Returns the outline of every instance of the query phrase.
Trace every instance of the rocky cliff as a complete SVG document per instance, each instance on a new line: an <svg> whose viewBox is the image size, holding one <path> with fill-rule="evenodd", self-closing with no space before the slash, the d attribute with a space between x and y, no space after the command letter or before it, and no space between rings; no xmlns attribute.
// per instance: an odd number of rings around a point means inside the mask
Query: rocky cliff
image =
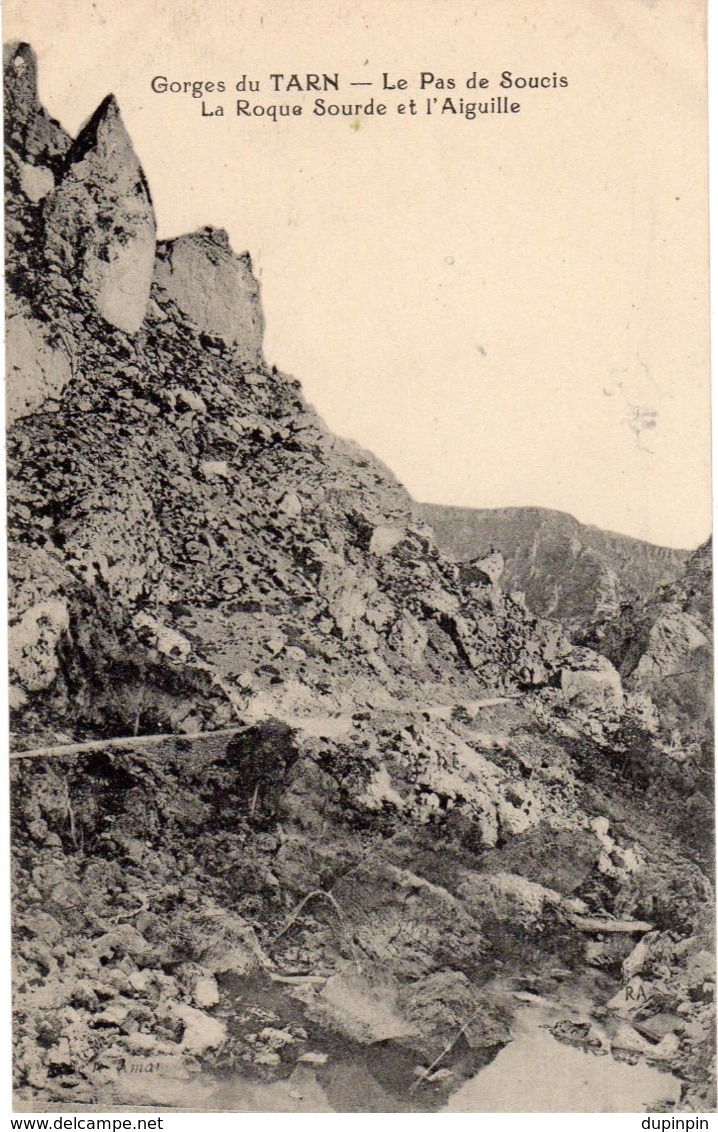
<svg viewBox="0 0 718 1132"><path fill-rule="evenodd" d="M540 619L501 585L501 556L488 554L463 567L444 555L406 492L372 455L330 434L291 379L263 359L260 294L248 254L235 255L224 232L212 227L156 244L151 195L114 99L106 99L73 141L47 115L36 98L34 57L26 44L6 49L8 412L16 1083L21 1104L154 1102L147 1066L159 1064L169 1104L219 1069L243 1073L256 1091L298 1080L330 1097L342 1055L363 1067L355 1104L434 1109L509 1039L518 992L547 993L566 1014L592 1049L649 1060L681 1075L684 1103L696 1107L711 1046L710 887L703 843L682 840L681 788L663 775L659 706L644 685L623 686L620 652L572 644L560 623ZM653 792L630 776L636 734L654 770ZM636 977L644 981L639 1011L613 1000Z"/></svg>
<svg viewBox="0 0 718 1132"><path fill-rule="evenodd" d="M528 607L536 614L570 623L583 623L617 610L621 603L641 595L651 594L659 586L673 581L683 569L689 552L657 546L581 523L568 514L541 508L514 508L478 509L422 504L419 509L426 522L434 529L440 547L461 563L485 554L492 548L501 553L505 559L504 587L524 592Z"/></svg>
<svg viewBox="0 0 718 1132"><path fill-rule="evenodd" d="M560 686L564 668L593 669L604 661L572 649L557 628L540 622L489 578L466 585L455 565L441 555L406 492L372 455L332 436L302 397L299 384L263 362L260 294L248 254L234 255L223 230L209 228L157 244L150 194L114 99L108 96L67 149L37 201L9 174L9 313L10 523L13 536L11 616L14 724L33 743L52 738L53 720L74 738L153 730L203 729L270 709L304 715L399 692L418 679L428 688L459 680L468 694ZM23 84L35 66L24 46L7 57L11 86L21 57ZM13 148L8 164L39 158L9 126ZM37 105L25 88L9 104Z"/></svg>
<svg viewBox="0 0 718 1132"><path fill-rule="evenodd" d="M710 540L690 556L682 573L671 583L642 598L623 603L616 613L597 619L582 638L585 644L605 655L620 673L624 688L649 700L652 706L651 743L637 735L632 754L633 771L648 785L655 779L655 752L659 750L662 770L670 767L675 783L688 801L685 832L697 842L704 841L712 819L714 705L712 606L712 553Z"/></svg>

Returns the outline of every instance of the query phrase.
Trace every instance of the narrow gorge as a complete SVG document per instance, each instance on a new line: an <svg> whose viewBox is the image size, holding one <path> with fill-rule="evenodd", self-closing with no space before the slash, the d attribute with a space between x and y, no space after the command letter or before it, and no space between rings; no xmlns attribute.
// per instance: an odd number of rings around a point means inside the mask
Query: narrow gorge
<svg viewBox="0 0 718 1132"><path fill-rule="evenodd" d="M527 1095L515 1081L532 1058L582 1059L605 1104L680 1111L714 1109L713 796L710 547L670 556L642 544L594 538L585 554L530 553L509 526L479 532L458 554L382 463L327 429L294 380L264 358L261 292L248 251L237 254L217 227L159 240L151 192L114 97L105 98L74 140L40 105L34 51L18 42L5 47L8 482L15 1104L20 1109L144 1106L249 1111L494 1111L496 1105L585 1104L581 1097Z"/></svg>

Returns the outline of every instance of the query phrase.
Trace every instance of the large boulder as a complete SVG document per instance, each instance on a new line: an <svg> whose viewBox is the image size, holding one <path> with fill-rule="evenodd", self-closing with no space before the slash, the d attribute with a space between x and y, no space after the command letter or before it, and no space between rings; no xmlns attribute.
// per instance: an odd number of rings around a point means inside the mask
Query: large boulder
<svg viewBox="0 0 718 1132"><path fill-rule="evenodd" d="M590 712L605 713L621 713L623 706L623 689L620 675L607 658L593 654L588 654L588 650L581 650L582 654L589 657L591 666L577 669L565 668L561 670L561 690L566 700L573 708Z"/></svg>
<svg viewBox="0 0 718 1132"><path fill-rule="evenodd" d="M415 617L407 610L403 610L390 635L390 643L411 665L418 665L422 663L429 636L427 625Z"/></svg>
<svg viewBox="0 0 718 1132"><path fill-rule="evenodd" d="M158 244L155 272L155 280L160 301L171 300L199 334L218 340L233 351L240 359L256 364L261 360L263 323L258 284L253 274L251 260L248 254L236 256L231 249L227 234L224 230L207 227L195 232Z"/></svg>
<svg viewBox="0 0 718 1132"><path fill-rule="evenodd" d="M442 887L431 883L409 871L374 861L347 874L332 888L353 942L378 966L390 967L397 975L413 979L447 967L472 972L481 966L485 942L476 923L458 900Z"/></svg>
<svg viewBox="0 0 718 1132"><path fill-rule="evenodd" d="M470 982L462 972L444 969L402 987L399 997L399 1004L404 1015L413 1025L417 1037L402 1041L430 1060L449 1052L447 1045L458 1046L458 1035L462 1035L470 1050L490 1049L504 1044L511 1039L508 1010L492 1001L489 997Z"/></svg>
<svg viewBox="0 0 718 1132"><path fill-rule="evenodd" d="M308 1002L308 1013L311 1018L359 1043L367 1044L412 1038L416 1027L397 1009L398 983L393 979L380 976L370 972L369 977L359 974L339 973L329 979L319 994Z"/></svg>
<svg viewBox="0 0 718 1132"><path fill-rule="evenodd" d="M480 923L492 918L501 921L527 925L542 921L547 909L561 907L562 896L557 892L517 874L508 872L476 873L465 870L458 883L457 893L467 911Z"/></svg>
<svg viewBox="0 0 718 1132"><path fill-rule="evenodd" d="M553 829L545 821L506 842L504 846L486 853L482 859L482 868L488 873L495 873L505 877L507 873L517 874L545 890L552 890L569 897L582 887L595 870L601 853L601 846L592 830L582 829ZM503 887L503 882L496 882Z"/></svg>
<svg viewBox="0 0 718 1132"><path fill-rule="evenodd" d="M38 547L28 547L12 540L8 549L8 663L10 686L10 708L19 709L25 705L28 694L47 690L60 672L60 646L70 627L70 596L74 579L55 554Z"/></svg>
<svg viewBox="0 0 718 1132"><path fill-rule="evenodd" d="M20 202L27 201L35 205L44 198L54 188L55 180L52 170L46 166L30 163L20 158L11 148L7 147L5 152L6 160L5 170L6 178L6 190L10 201L13 197Z"/></svg>
<svg viewBox="0 0 718 1132"><path fill-rule="evenodd" d="M404 528L389 524L378 524L373 529L369 544L369 553L378 557L388 554L404 541L406 537L406 532Z"/></svg>
<svg viewBox="0 0 718 1132"><path fill-rule="evenodd" d="M127 333L134 334L143 322L148 304L154 264L156 225L149 189L114 97L110 95L102 103L81 132L69 152L61 181L44 202L44 251L50 272L68 280L77 291L88 297L99 315L110 324Z"/></svg>
<svg viewBox="0 0 718 1132"><path fill-rule="evenodd" d="M460 565L459 574L462 584L467 586L482 585L497 585L505 570L505 560L502 553L492 549L487 553Z"/></svg>
<svg viewBox="0 0 718 1132"><path fill-rule="evenodd" d="M8 662L14 681L24 692L34 692L46 689L54 681L59 669L58 646L62 637L69 629L69 614L66 601L60 596L34 604L24 611L18 620L12 621L9 628L8 651Z"/></svg>
<svg viewBox="0 0 718 1132"><path fill-rule="evenodd" d="M685 669L693 666L692 654L708 651L710 645L702 624L698 617L675 606L667 605L665 609L656 619L650 629L646 649L632 672L633 682L638 688L654 680L681 673Z"/></svg>
<svg viewBox="0 0 718 1132"><path fill-rule="evenodd" d="M57 401L72 375L71 366L66 350L58 343L53 343L46 327L37 320L16 312L6 320L6 415L8 424L19 418L47 408L47 401Z"/></svg>

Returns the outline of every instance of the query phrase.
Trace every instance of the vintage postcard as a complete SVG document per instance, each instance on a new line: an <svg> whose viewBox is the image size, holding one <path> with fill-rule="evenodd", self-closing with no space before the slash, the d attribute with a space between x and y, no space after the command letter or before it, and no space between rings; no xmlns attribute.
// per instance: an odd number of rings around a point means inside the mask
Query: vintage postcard
<svg viewBox="0 0 718 1132"><path fill-rule="evenodd" d="M6 370L14 1098L15 1110L285 1113L690 1113L715 1111L714 817L705 10L702 0L371 0L357 8L338 1L6 0L4 19Z"/></svg>

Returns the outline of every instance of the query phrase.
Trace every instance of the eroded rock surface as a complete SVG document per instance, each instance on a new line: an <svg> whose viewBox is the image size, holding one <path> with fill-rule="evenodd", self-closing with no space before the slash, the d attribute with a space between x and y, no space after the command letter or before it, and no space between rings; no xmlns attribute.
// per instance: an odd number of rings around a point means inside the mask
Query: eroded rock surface
<svg viewBox="0 0 718 1132"><path fill-rule="evenodd" d="M51 341L46 325L17 311L6 319L6 347L7 359L6 382L6 416L8 423L39 410L57 409L59 398L72 376L71 364L61 340Z"/></svg>
<svg viewBox="0 0 718 1132"><path fill-rule="evenodd" d="M230 348L243 360L259 364L262 350L263 324L258 285L252 271L251 260L247 254L236 256L232 251L226 231L206 227L194 233L158 245L155 275L155 281L162 300L174 303L185 319L197 332Z"/></svg>
<svg viewBox="0 0 718 1132"><path fill-rule="evenodd" d="M113 326L131 334L138 330L145 318L154 266L156 226L149 189L114 98L109 96L90 119L68 151L59 185L44 203L44 252L49 268L86 295L101 317Z"/></svg>
<svg viewBox="0 0 718 1132"><path fill-rule="evenodd" d="M15 42L4 45L3 64L5 84L5 144L12 148L22 161L38 169L59 170L71 144L71 138L54 119L50 117L40 103L37 88L37 61L35 53L28 44Z"/></svg>

